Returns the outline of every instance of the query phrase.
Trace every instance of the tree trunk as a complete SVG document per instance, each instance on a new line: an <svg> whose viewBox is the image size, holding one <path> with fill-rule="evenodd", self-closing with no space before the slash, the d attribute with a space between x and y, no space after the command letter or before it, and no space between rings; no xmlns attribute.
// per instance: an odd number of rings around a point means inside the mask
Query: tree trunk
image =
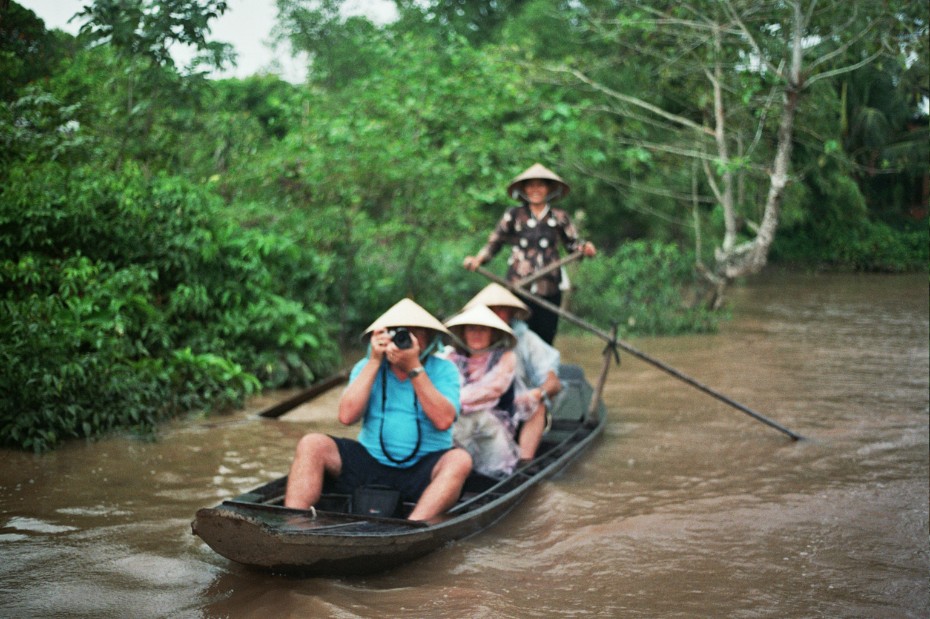
<svg viewBox="0 0 930 619"><path fill-rule="evenodd" d="M766 265L768 254L775 237L782 198L789 181L789 169L793 146L793 130L800 92L803 86L801 82L801 70L803 59L802 34L804 29L803 16L799 5L795 4L792 21L792 55L784 90L784 105L778 132L778 143L770 174L770 185L761 222L753 240L728 248L726 242L715 251L714 277L708 279L716 291L711 304L716 307L721 304L723 291L735 278L759 272Z"/></svg>

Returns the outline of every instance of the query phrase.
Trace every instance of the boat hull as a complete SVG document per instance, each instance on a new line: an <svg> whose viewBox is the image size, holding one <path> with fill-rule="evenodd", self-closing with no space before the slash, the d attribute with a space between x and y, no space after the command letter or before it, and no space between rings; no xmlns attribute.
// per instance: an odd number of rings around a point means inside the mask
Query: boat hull
<svg viewBox="0 0 930 619"><path fill-rule="evenodd" d="M444 515L430 522L415 522L404 519L364 516L348 513L344 504L348 497L326 496L313 510L299 510L282 507L286 476L214 507L198 510L191 529L217 553L237 563L273 572L328 576L366 574L393 568L426 555L453 541L466 538L488 528L512 511L540 481L551 477L580 456L602 431L606 415L603 404L599 403L593 416L586 414L593 393L579 368L568 365L562 373L563 393L553 408L553 427L545 437L535 459L504 480L494 480L474 474L470 477L461 500Z"/></svg>
<svg viewBox="0 0 930 619"><path fill-rule="evenodd" d="M423 526L405 526L399 523L382 524L367 522L347 522L342 517L317 511L315 516L301 510L289 510L270 518L265 513L258 517L251 509L237 509L235 505L225 504L219 507L198 510L193 530L219 554L238 563L275 572L311 575L351 575L372 573L392 568L430 554L448 542L468 537L490 526L513 508L523 498L521 494L506 505L501 505L479 517L452 519L446 523Z"/></svg>

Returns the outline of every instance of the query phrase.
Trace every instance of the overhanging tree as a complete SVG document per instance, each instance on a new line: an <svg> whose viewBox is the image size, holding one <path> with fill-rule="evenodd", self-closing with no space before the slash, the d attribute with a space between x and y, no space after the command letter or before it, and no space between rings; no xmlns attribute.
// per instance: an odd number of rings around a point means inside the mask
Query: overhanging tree
<svg viewBox="0 0 930 619"><path fill-rule="evenodd" d="M87 58L77 60L91 65L87 79L105 79L105 83L80 84L78 88L86 92L103 93L98 106L107 118L100 125L101 137L109 143L107 151L117 167L127 159L142 160L153 167L170 167L175 153L183 149L181 135L191 132L200 92L206 85L206 75L209 70L223 67L235 58L230 44L209 40L211 22L227 11L228 2L221 0L97 0L87 4L72 18L82 22L79 39L88 44ZM191 62L184 68L177 67L174 54L178 47L186 47L194 54ZM76 67L74 81L80 81L81 69ZM181 114L170 113L180 108Z"/></svg>
<svg viewBox="0 0 930 619"><path fill-rule="evenodd" d="M636 148L660 158L663 166L691 169L693 161L704 174L693 187L678 186L679 194L700 205L699 188L707 188L720 214L722 229L709 266L699 259L697 268L711 286L709 304L719 307L726 287L737 277L759 272L765 265L775 236L788 186L796 178L792 171L793 150L798 139L798 117L805 96L821 105L840 107L829 80L869 65L883 55L899 57L904 52L889 36L900 31L904 16L901 3L789 1L696 0L684 3L647 1L588 3L580 14L591 37L600 44L598 57L548 67L572 86L582 85L601 96L606 104L601 108L618 120L613 125L624 148ZM616 65L632 61L649 66L637 91L629 91L615 83ZM821 153L837 149L836 141L821 134ZM670 186L683 182L685 175L669 173ZM613 45L615 58L602 54ZM625 127L634 125L638 131L625 133Z"/></svg>

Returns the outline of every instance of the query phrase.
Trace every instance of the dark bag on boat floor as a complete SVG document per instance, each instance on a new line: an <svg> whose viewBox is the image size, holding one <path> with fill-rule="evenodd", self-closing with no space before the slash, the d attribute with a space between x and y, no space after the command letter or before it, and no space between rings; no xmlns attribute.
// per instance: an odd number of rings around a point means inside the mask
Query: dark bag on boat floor
<svg viewBox="0 0 930 619"><path fill-rule="evenodd" d="M352 513L361 515L384 517L391 517L395 515L400 501L400 492L390 487L373 485L374 486L361 486L354 489L352 504Z"/></svg>

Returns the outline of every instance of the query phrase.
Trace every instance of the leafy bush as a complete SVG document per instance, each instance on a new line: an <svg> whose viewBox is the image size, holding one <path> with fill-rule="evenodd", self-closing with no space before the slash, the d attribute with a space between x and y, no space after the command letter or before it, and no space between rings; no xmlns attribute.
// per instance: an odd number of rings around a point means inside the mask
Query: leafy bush
<svg viewBox="0 0 930 619"><path fill-rule="evenodd" d="M930 236L927 229L927 219L898 229L883 222L858 222L848 225L838 225L815 227L808 226L798 229L787 231L776 238L772 254L773 261L801 263L837 268L871 272L903 272L927 270L930 259Z"/></svg>
<svg viewBox="0 0 930 619"><path fill-rule="evenodd" d="M586 262L572 274L573 285L577 290L571 298L572 309L594 324L607 325L617 324L620 335L662 335L715 331L721 316L703 307L690 307L686 300L686 292L693 281L692 260L673 244L637 240L625 243L612 255L602 254Z"/></svg>
<svg viewBox="0 0 930 619"><path fill-rule="evenodd" d="M123 427L150 433L160 419L189 410L230 406L264 386L307 383L336 367L337 354L324 307L313 300L324 293L314 288L312 255L284 237L235 225L224 217L219 200L205 189L171 176L148 177L133 165L113 173L85 166L71 169L51 163L13 166L0 198L0 360L5 368L0 383L5 397L0 405L0 443L42 451L69 437L92 437Z"/></svg>
<svg viewBox="0 0 930 619"><path fill-rule="evenodd" d="M897 230L882 222L870 222L869 224L858 227L850 234L845 243L832 243L836 250L836 261L841 265L864 271L893 272L904 272L926 268L930 259L930 240L926 228L905 231Z"/></svg>
<svg viewBox="0 0 930 619"><path fill-rule="evenodd" d="M3 261L0 281L6 293L1 305L4 318L0 323L0 361L5 369L0 375L0 389L5 394L0 407L0 436L4 444L42 451L69 437L98 435L118 427L134 427L142 431L151 430L168 395L165 382L148 368L138 366L145 346L137 322L151 307L143 298L151 282L150 274L137 267L119 271L94 263L82 256L63 260L26 256L17 262Z"/></svg>

